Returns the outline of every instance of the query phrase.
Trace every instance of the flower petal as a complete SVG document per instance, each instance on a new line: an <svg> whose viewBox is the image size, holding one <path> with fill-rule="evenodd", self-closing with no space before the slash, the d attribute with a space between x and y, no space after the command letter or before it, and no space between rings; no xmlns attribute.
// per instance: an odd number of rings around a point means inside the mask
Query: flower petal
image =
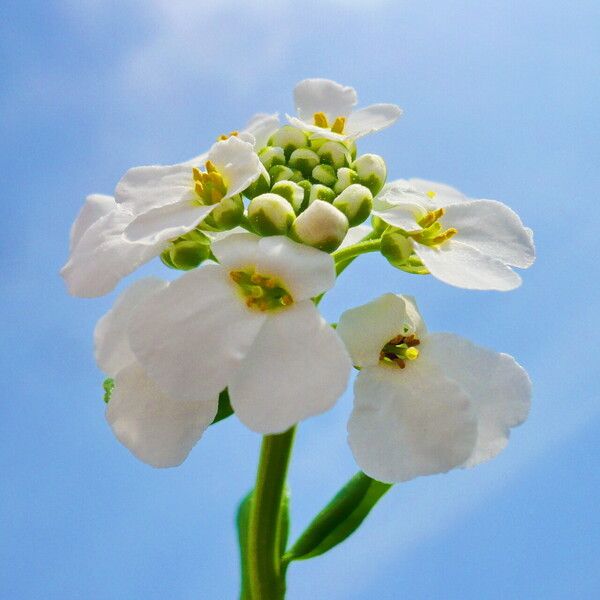
<svg viewBox="0 0 600 600"><path fill-rule="evenodd" d="M118 204L135 215L144 213L154 208L161 207L175 203L193 199L193 185L192 166L184 164L177 164L169 166L148 166L136 167L129 170L118 183L115 190L115 199Z"/></svg>
<svg viewBox="0 0 600 600"><path fill-rule="evenodd" d="M280 124L278 113L272 114L258 113L251 118L242 131L242 132L251 134L255 140L255 148L257 151L263 148L267 143L272 134L279 128Z"/></svg>
<svg viewBox="0 0 600 600"><path fill-rule="evenodd" d="M511 356L480 347L457 335L446 333L436 333L428 336L426 346L422 352L422 358L436 363L446 376L457 382L470 398L478 423L478 435L474 450L466 462L465 466L473 466L494 457L507 445L511 428L523 423L528 416L531 400L531 383L526 372Z"/></svg>
<svg viewBox="0 0 600 600"><path fill-rule="evenodd" d="M438 208L469 201L468 197L458 190L446 184L417 178L410 178L407 182L412 188L427 195L431 203L431 208Z"/></svg>
<svg viewBox="0 0 600 600"><path fill-rule="evenodd" d="M354 88L342 85L332 80L318 78L301 80L294 88L294 103L300 119L311 122L313 115L318 112L324 112L331 122L338 116L347 116L352 111L352 107L357 103L357 96Z"/></svg>
<svg viewBox="0 0 600 600"><path fill-rule="evenodd" d="M367 223L364 223L351 228L350 228L338 250L342 249L360 242L363 238L372 233L373 229L371 225Z"/></svg>
<svg viewBox="0 0 600 600"><path fill-rule="evenodd" d="M140 460L155 467L173 467L182 463L215 417L218 406L218 396L206 402L190 402L176 401L164 394L153 381L149 379L139 364L133 363L118 373L115 379L115 385L106 412L106 418L116 437Z"/></svg>
<svg viewBox="0 0 600 600"><path fill-rule="evenodd" d="M348 116L344 130L347 135L356 139L368 134L385 128L393 124L402 114L402 109L394 104L374 104L354 112Z"/></svg>
<svg viewBox="0 0 600 600"><path fill-rule="evenodd" d="M409 480L418 476L445 472L464 463L472 451L477 434L477 426L468 397L455 382L445 378L439 373L418 368L418 360L403 370L382 366L368 368L360 372L355 383L355 397L354 408L348 424L348 441L357 464L368 475L383 482L399 482Z"/></svg>
<svg viewBox="0 0 600 600"><path fill-rule="evenodd" d="M308 131L313 133L312 139L318 138L322 138L337 141L342 141L347 140L350 136L333 132L329 129L317 126L312 123L312 117L310 121L305 121L298 118L286 114L286 118L291 125L304 131Z"/></svg>
<svg viewBox="0 0 600 600"><path fill-rule="evenodd" d="M500 260L484 254L469 246L458 241L452 239L437 247L428 247L415 242L413 244L414 250L431 274L440 280L454 286L467 289L492 290L506 291L514 289L521 284L521 277Z"/></svg>
<svg viewBox="0 0 600 600"><path fill-rule="evenodd" d="M112 378L122 369L136 361L135 357L130 348L127 333L127 328L139 303L152 294L166 287L168 282L152 277L137 280L119 296L113 306L98 322L94 331L95 353L96 360L101 370Z"/></svg>
<svg viewBox="0 0 600 600"><path fill-rule="evenodd" d="M205 206L196 204L188 200L183 201L152 209L135 217L125 230L125 236L128 241L146 244L158 244L172 240L194 229L213 209L216 205Z"/></svg>
<svg viewBox="0 0 600 600"><path fill-rule="evenodd" d="M418 231L422 228L416 222L427 213L428 196L414 189L404 180L397 180L386 185L374 200L372 214L379 217L385 222L406 231Z"/></svg>
<svg viewBox="0 0 600 600"><path fill-rule="evenodd" d="M311 301L305 301L269 315L253 345L229 384L230 399L236 415L251 429L265 434L282 432L301 420L329 410L345 390L351 368L350 360L341 341L333 330L320 315Z"/></svg>
<svg viewBox="0 0 600 600"><path fill-rule="evenodd" d="M167 393L177 400L206 401L214 397L227 386L232 375L252 345L266 318L265 314L248 309L228 278L225 270L219 265L211 264L187 273L173 282L165 289L152 295L137 308L129 329L130 345L138 360L151 378Z"/></svg>
<svg viewBox="0 0 600 600"><path fill-rule="evenodd" d="M248 267L255 266L257 262L259 243L260 239L257 235L246 232L241 233L233 233L216 239L211 246L211 250L221 265L228 269L242 269Z"/></svg>
<svg viewBox="0 0 600 600"><path fill-rule="evenodd" d="M243 191L254 181L258 178L262 171L262 165L251 143L244 141L234 135L225 140L219 141L212 146L209 152L209 159L215 166L224 179L227 189L226 198L233 196Z"/></svg>
<svg viewBox="0 0 600 600"><path fill-rule="evenodd" d="M532 237L529 230L524 227L518 215L503 203L492 200L475 200L446 207L446 213L442 218L443 226L456 228L458 232L453 239L468 245L507 264L523 268L529 267L535 261L535 251Z"/></svg>
<svg viewBox="0 0 600 600"><path fill-rule="evenodd" d="M86 197L85 203L79 212L70 230L70 251L78 244L85 232L98 220L112 211L115 207L115 201L113 197L99 194L94 194Z"/></svg>
<svg viewBox="0 0 600 600"><path fill-rule="evenodd" d="M352 359L353 364L362 368L378 365L380 357L380 352L386 343L395 337L405 332L414 332L422 329L422 321L413 303L407 305L405 297L391 293L387 293L368 303L345 311L341 316L336 331L343 341ZM408 312L409 308L412 314Z"/></svg>
<svg viewBox="0 0 600 600"><path fill-rule="evenodd" d="M280 277L295 301L298 302L315 296L332 288L335 282L335 272L334 261L330 255L322 251L293 241L283 236L273 236L260 239L257 260L257 270L261 273Z"/></svg>
<svg viewBox="0 0 600 600"><path fill-rule="evenodd" d="M85 231L74 248L68 261L60 271L70 294L82 297L94 297L103 295L111 291L123 277L134 271L137 267L159 254L162 248L129 242L122 234L133 216L129 213L116 204L114 210L99 219Z"/></svg>

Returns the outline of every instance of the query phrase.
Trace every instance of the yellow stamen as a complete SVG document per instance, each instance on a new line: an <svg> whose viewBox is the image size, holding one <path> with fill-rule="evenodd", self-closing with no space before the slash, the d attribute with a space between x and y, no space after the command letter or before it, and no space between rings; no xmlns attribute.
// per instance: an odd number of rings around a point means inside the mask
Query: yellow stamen
<svg viewBox="0 0 600 600"><path fill-rule="evenodd" d="M435 191L431 190L430 190L426 192L426 194L429 198L433 200L437 194Z"/></svg>
<svg viewBox="0 0 600 600"><path fill-rule="evenodd" d="M340 116L335 119L335 120L332 126L331 127L331 131L335 133L342 134L343 134L346 122L346 117Z"/></svg>
<svg viewBox="0 0 600 600"><path fill-rule="evenodd" d="M192 171L194 181L200 182L202 179L202 174L198 168L194 167L193 166Z"/></svg>
<svg viewBox="0 0 600 600"><path fill-rule="evenodd" d="M430 211L423 217L417 223L423 228L427 228L438 221L445 213L445 208L439 208L433 211Z"/></svg>
<svg viewBox="0 0 600 600"><path fill-rule="evenodd" d="M313 119L316 126L324 128L328 128L329 126L328 119L327 121L327 116L322 112L316 112L318 113L314 113Z"/></svg>
<svg viewBox="0 0 600 600"><path fill-rule="evenodd" d="M454 236L458 232L456 228L449 228L439 235L431 239L431 243L435 245L440 244L448 240Z"/></svg>
<svg viewBox="0 0 600 600"><path fill-rule="evenodd" d="M223 134L219 136L218 135L217 141L224 141L228 139L233 136L237 137L239 134L239 132L237 131L232 131L228 134Z"/></svg>
<svg viewBox="0 0 600 600"><path fill-rule="evenodd" d="M405 358L411 361L417 359L419 355L419 351L417 348L413 347L409 347L405 352Z"/></svg>
<svg viewBox="0 0 600 600"><path fill-rule="evenodd" d="M203 184L198 181L196 181L194 185L194 189L195 193L199 196L203 196L204 190Z"/></svg>
<svg viewBox="0 0 600 600"><path fill-rule="evenodd" d="M209 173L218 172L218 171L214 164L209 160L207 160L205 164L207 173Z"/></svg>

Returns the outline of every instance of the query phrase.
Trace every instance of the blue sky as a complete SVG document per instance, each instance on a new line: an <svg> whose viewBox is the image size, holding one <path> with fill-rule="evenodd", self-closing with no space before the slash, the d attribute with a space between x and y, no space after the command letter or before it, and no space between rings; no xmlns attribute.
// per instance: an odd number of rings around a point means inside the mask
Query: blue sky
<svg viewBox="0 0 600 600"><path fill-rule="evenodd" d="M392 177L422 177L452 183L470 196L500 199L512 206L535 231L539 258L519 290L508 294L468 292L391 270L381 257L361 257L322 305L328 319L385 291L415 294L430 329L454 331L480 344L514 354L533 377L535 396L530 420L514 432L509 447L497 460L472 470L419 479L393 488L355 536L324 557L292 565L289 572L289 599L414 599L597 598L600 594L600 525L597 518L600 409L598 355L600 328L597 243L599 174L600 10L596 2L405 1L239 2L57 0L5 2L0 10L0 151L3 197L0 209L5 234L0 237L1 338L3 399L0 405L0 597L24 599L235 598L238 581L233 511L252 484L260 438L231 419L211 429L181 468L157 471L138 462L116 442L104 420L100 374L93 361L92 332L96 321L111 305L117 293L93 301L69 298L57 273L66 258L69 226L87 193L108 192L129 166L185 160L207 147L218 134L241 126L254 111L290 111L293 83L307 76L326 76L356 87L362 104L396 101L406 112L397 126L365 140L360 149L385 155ZM291 468L294 536L356 468L345 442L345 424L352 402L348 393L332 412L302 424ZM155 262L140 272L171 276Z"/></svg>

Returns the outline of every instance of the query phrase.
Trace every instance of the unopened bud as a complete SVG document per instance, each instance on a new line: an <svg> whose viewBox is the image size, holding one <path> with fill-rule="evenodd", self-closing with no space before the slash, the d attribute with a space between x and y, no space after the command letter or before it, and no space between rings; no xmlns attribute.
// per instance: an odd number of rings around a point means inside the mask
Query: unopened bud
<svg viewBox="0 0 600 600"><path fill-rule="evenodd" d="M319 156L312 150L308 148L300 148L293 151L289 160L289 166L302 172L306 178L311 175L312 171L320 162Z"/></svg>
<svg viewBox="0 0 600 600"><path fill-rule="evenodd" d="M338 169L336 174L337 178L337 182L334 186L334 191L338 194L351 185L358 182L358 176L356 172L352 169L345 167L343 167Z"/></svg>
<svg viewBox="0 0 600 600"><path fill-rule="evenodd" d="M308 147L309 143L308 139L305 133L301 130L292 126L286 125L277 130L272 136L270 140L270 144L283 148L286 156L289 157L292 152L296 149L304 147Z"/></svg>
<svg viewBox="0 0 600 600"><path fill-rule="evenodd" d="M350 153L345 145L339 142L329 140L322 144L317 151L318 154L322 163L330 165L337 169L348 165L351 161Z"/></svg>
<svg viewBox="0 0 600 600"><path fill-rule="evenodd" d="M271 192L279 195L289 202L296 214L301 210L304 199L305 191L299 184L291 181L284 180L276 183L272 187Z"/></svg>
<svg viewBox="0 0 600 600"><path fill-rule="evenodd" d="M312 184L309 197L309 204L312 204L315 200L320 200L331 203L335 199L336 195L334 191L330 187L320 184Z"/></svg>
<svg viewBox="0 0 600 600"><path fill-rule="evenodd" d="M333 201L333 205L347 217L350 227L358 225L366 220L371 212L373 200L373 196L368 188L359 184L353 184L348 187Z"/></svg>
<svg viewBox="0 0 600 600"><path fill-rule="evenodd" d="M286 161L284 149L278 146L266 146L265 148L261 149L258 155L260 160L267 170L276 165L285 165Z"/></svg>
<svg viewBox="0 0 600 600"><path fill-rule="evenodd" d="M387 175L387 170L386 165L382 157L374 154L364 154L357 158L351 167L357 172L359 183L369 188L374 196L382 189L385 183Z"/></svg>
<svg viewBox="0 0 600 600"><path fill-rule="evenodd" d="M247 188L243 191L243 195L250 199L251 199L270 190L270 177L267 171L263 165L262 171L259 177Z"/></svg>
<svg viewBox="0 0 600 600"><path fill-rule="evenodd" d="M291 180L294 175L294 171L290 168L284 165L276 165L269 169L269 173L271 184L284 180Z"/></svg>
<svg viewBox="0 0 600 600"><path fill-rule="evenodd" d="M229 198L225 198L215 205L213 209L203 221L201 226L206 225L211 229L217 231L223 231L231 229L240 224L244 213L244 204L241 196L239 194Z"/></svg>
<svg viewBox="0 0 600 600"><path fill-rule="evenodd" d="M195 230L173 241L169 247L161 253L161 261L170 268L182 270L189 270L197 267L210 256L210 239L200 232Z"/></svg>
<svg viewBox="0 0 600 600"><path fill-rule="evenodd" d="M302 180L297 183L303 189L304 193L303 201L301 207L300 212L304 211L308 206L310 202L310 198L311 192L313 186L311 182L307 180Z"/></svg>
<svg viewBox="0 0 600 600"><path fill-rule="evenodd" d="M320 164L315 167L312 172L312 178L318 182L331 188L334 186L337 180L336 173L335 169L331 166L326 164Z"/></svg>
<svg viewBox="0 0 600 600"><path fill-rule="evenodd" d="M254 198L250 203L248 207L248 218L254 230L260 235L264 236L279 235L283 235L288 232L295 217L294 211L290 203L281 196L274 193L266 193Z"/></svg>
<svg viewBox="0 0 600 600"><path fill-rule="evenodd" d="M297 217L292 226L292 236L300 242L327 252L332 252L340 246L349 228L348 220L340 211L327 202L315 200L307 209Z"/></svg>
<svg viewBox="0 0 600 600"><path fill-rule="evenodd" d="M398 231L391 229L382 234L380 250L383 256L395 267L400 268L405 266L413 251L411 243L408 238Z"/></svg>
<svg viewBox="0 0 600 600"><path fill-rule="evenodd" d="M380 234L381 234L390 226L378 216L373 215L371 219L371 224L374 231Z"/></svg>

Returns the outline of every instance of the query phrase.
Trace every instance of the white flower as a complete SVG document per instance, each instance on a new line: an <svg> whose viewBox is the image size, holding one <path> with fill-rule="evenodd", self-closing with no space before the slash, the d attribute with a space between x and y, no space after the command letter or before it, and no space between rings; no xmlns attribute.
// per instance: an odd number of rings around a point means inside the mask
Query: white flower
<svg viewBox="0 0 600 600"><path fill-rule="evenodd" d="M428 334L413 299L386 293L372 302L347 311L341 316L337 330L346 345L355 365L361 368L355 383L355 403L348 427L350 445L356 461L363 471L375 479L388 482L405 481L418 476L444 472L459 466L473 466L494 457L507 445L510 429L522 423L527 417L530 405L531 385L527 374L512 357L479 347L456 335L447 333Z"/></svg>
<svg viewBox="0 0 600 600"><path fill-rule="evenodd" d="M233 195L234 188L240 187L246 175L250 179L265 171L249 146L257 150L264 146L280 123L276 115L258 114L253 117L244 129L231 135L236 141L225 143L228 137L214 145L210 151L178 165L167 167L152 166L134 168L127 172L117 187L117 199L101 195L90 195L74 222L71 232L70 256L61 273L71 294L82 297L93 297L103 295L111 291L121 279L146 262L159 255L177 235L176 231L188 231L195 228L189 224L205 217L216 205L190 207L181 202L170 205L174 198L182 199L188 194L193 201L192 184L194 169L205 165L206 161L213 159L213 166L225 162L222 169L230 179L225 197ZM155 231L152 237L148 228L165 226L165 231ZM228 162L241 160L239 165L233 166ZM182 189L181 180L186 182Z"/></svg>
<svg viewBox="0 0 600 600"><path fill-rule="evenodd" d="M416 254L430 273L443 282L462 288L487 290L510 290L520 286L521 278L510 267L528 268L535 258L532 231L524 226L516 213L500 202L492 200L471 200L449 186L418 180L399 180L385 186L373 203L373 214L394 227L401 229L409 239Z"/></svg>
<svg viewBox="0 0 600 600"><path fill-rule="evenodd" d="M131 351L127 336L127 328L140 302L166 287L169 283L153 278L138 280L118 298L114 306L98 323L95 330L96 359L101 369L114 380L114 387L106 412L106 418L116 437L135 455L141 460L156 467L171 467L181 463L215 417L218 405L218 396L210 398L206 401L189 401L175 400L163 392L148 376Z"/></svg>
<svg viewBox="0 0 600 600"><path fill-rule="evenodd" d="M213 398L227 386L234 413L250 428L261 433L277 433L287 429L298 421L329 409L345 389L351 366L347 353L336 333L321 317L311 299L332 287L335 279L333 260L328 254L279 236L260 238L252 234L233 234L213 243L212 250L220 264L207 265L186 274L151 297L138 308L129 331L131 346L137 358L154 381L173 397L188 401Z"/></svg>
<svg viewBox="0 0 600 600"><path fill-rule="evenodd" d="M294 99L298 117L286 115L290 124L303 130L312 132L318 137L336 140L352 140L380 130L393 124L402 115L402 110L394 104L375 104L356 111L353 110L357 102L357 95L354 89L326 79L307 79L298 83L294 90Z"/></svg>

